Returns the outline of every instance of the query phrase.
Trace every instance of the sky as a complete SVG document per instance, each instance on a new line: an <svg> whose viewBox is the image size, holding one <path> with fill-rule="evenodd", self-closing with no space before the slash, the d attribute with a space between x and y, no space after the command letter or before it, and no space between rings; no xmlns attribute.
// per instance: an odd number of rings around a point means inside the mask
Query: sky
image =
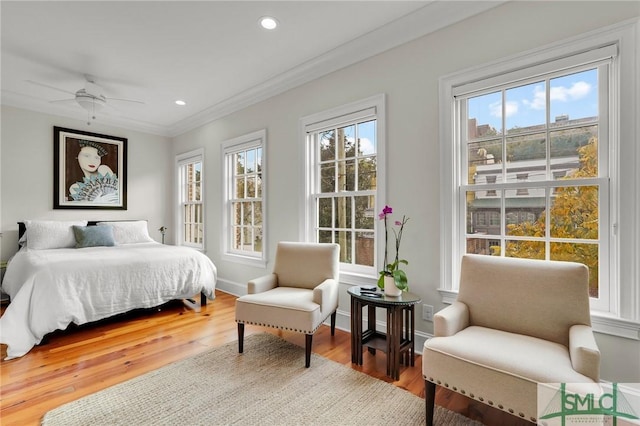
<svg viewBox="0 0 640 426"><path fill-rule="evenodd" d="M549 80L550 116L550 122L554 122L556 117L565 114L571 119L598 116L597 68L589 70ZM512 88L505 91L505 106L506 128L525 127L541 124L545 124L546 114L546 85L545 80ZM477 125L487 124L499 131L503 127L501 123L502 111L502 94L500 91L468 99L468 118L477 118Z"/></svg>

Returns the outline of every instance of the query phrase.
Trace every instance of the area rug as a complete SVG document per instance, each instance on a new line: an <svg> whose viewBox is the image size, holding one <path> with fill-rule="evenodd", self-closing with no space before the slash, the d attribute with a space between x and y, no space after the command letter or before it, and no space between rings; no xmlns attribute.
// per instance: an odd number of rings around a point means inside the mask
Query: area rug
<svg viewBox="0 0 640 426"><path fill-rule="evenodd" d="M244 353L238 354L236 341L164 367L64 405L45 414L42 424L47 426L102 425L310 425L417 425L425 423L424 400L407 391L312 353L311 368L304 368L304 349L268 333L250 335L245 338ZM469 425L475 423L460 415L437 406L434 421L440 425Z"/></svg>

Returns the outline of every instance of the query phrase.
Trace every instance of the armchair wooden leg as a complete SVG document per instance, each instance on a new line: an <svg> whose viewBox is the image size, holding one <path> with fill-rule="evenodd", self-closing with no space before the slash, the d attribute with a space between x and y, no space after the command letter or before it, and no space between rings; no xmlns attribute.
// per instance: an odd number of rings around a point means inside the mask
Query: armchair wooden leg
<svg viewBox="0 0 640 426"><path fill-rule="evenodd" d="M311 350L312 346L312 341L313 335L311 334L306 334L305 356L305 367L308 368L310 367Z"/></svg>
<svg viewBox="0 0 640 426"><path fill-rule="evenodd" d="M435 383L425 380L425 404L426 412L425 410L426 418L426 426L433 426L434 407L435 401L435 397L436 387Z"/></svg>
<svg viewBox="0 0 640 426"><path fill-rule="evenodd" d="M243 348L244 328L244 323L239 323L237 324L238 336L238 343L239 353L243 353Z"/></svg>
<svg viewBox="0 0 640 426"><path fill-rule="evenodd" d="M334 311L331 315L331 335L334 336L335 334L336 319L337 315L337 311Z"/></svg>

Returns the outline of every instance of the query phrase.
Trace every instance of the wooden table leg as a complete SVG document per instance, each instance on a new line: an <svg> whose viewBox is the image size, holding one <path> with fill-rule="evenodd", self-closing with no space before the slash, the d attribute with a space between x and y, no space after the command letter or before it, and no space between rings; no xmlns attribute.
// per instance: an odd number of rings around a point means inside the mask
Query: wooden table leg
<svg viewBox="0 0 640 426"><path fill-rule="evenodd" d="M358 363L357 352L358 340L359 338L361 342L361 336L358 335L357 322L358 318L357 311L357 307L358 303L354 297L351 297L351 355L352 363Z"/></svg>
<svg viewBox="0 0 640 426"><path fill-rule="evenodd" d="M387 365L386 372L387 376L393 377L393 370L392 366L394 365L394 348L393 344L394 336L393 313L393 307L389 307L386 309L387 313L387 319L386 342Z"/></svg>
<svg viewBox="0 0 640 426"><path fill-rule="evenodd" d="M394 325L395 329L394 346L395 355L394 362L394 379L399 381L400 371L400 349L403 330L403 317L404 309L401 307L395 307L394 310L394 318L395 316Z"/></svg>
<svg viewBox="0 0 640 426"><path fill-rule="evenodd" d="M409 338L411 339L410 360L410 365L413 366L415 365L415 305L411 305L409 308L410 321L410 325Z"/></svg>
<svg viewBox="0 0 640 426"><path fill-rule="evenodd" d="M372 330L375 334L376 328L376 307L372 305L368 305L368 330ZM376 351L376 349L368 346L368 350L371 354L375 355Z"/></svg>

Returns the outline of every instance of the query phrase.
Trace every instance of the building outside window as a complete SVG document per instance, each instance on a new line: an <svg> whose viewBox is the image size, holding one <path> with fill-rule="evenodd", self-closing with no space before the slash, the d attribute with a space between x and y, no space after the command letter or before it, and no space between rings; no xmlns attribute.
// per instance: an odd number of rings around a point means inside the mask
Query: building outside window
<svg viewBox="0 0 640 426"><path fill-rule="evenodd" d="M380 242L376 236L378 210L382 211L383 193L380 184L383 173L381 167L384 150L384 139L380 137L384 118L384 96L378 96L367 100L301 119L305 140L307 189L305 215L306 226L303 232L307 241L326 243L336 243L340 245L341 272L367 276L372 279L377 279L378 262L376 258Z"/></svg>
<svg viewBox="0 0 640 426"><path fill-rule="evenodd" d="M178 155L176 159L178 194L178 211L177 215L178 221L177 232L179 245L185 245L204 250L204 238L205 234L204 223L204 172L203 168L204 160L204 150L201 149Z"/></svg>
<svg viewBox="0 0 640 426"><path fill-rule="evenodd" d="M264 155L266 147L266 130L261 130L224 142L222 146L224 166L223 167L224 197L223 228L222 226L224 256L229 260L255 264L264 266L266 262L265 251L265 187L265 166Z"/></svg>

